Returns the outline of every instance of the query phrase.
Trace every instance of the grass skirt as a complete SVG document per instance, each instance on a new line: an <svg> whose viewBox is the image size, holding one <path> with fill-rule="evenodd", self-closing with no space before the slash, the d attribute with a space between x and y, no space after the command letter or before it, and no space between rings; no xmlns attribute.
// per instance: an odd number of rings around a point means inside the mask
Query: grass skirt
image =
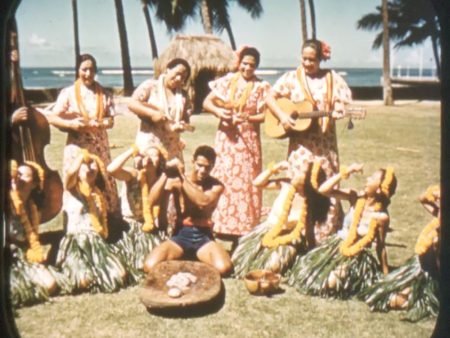
<svg viewBox="0 0 450 338"><path fill-rule="evenodd" d="M266 222L263 222L247 234L239 239L238 245L232 256L232 259L234 267L234 276L242 278L250 271L260 269L265 269L282 274L286 272L294 260L298 252L305 248L300 245L281 245L276 248L269 248L263 247L261 243L264 235L271 229L271 225Z"/></svg>
<svg viewBox="0 0 450 338"><path fill-rule="evenodd" d="M155 231L151 233L146 233L141 230L142 224L143 223L133 220L129 222L130 227L129 231L123 234L122 239L113 246L113 250L120 258L125 265L125 267L129 274L132 283L138 282L144 275L143 270L145 257L157 246L159 245L166 236L162 232L160 233Z"/></svg>
<svg viewBox="0 0 450 338"><path fill-rule="evenodd" d="M109 245L94 231L84 231L86 232L72 233L65 235L61 242L57 259L57 265L68 278L74 287L74 291L81 291L88 290L92 292L114 292L126 285L127 279L127 273L121 260L114 253Z"/></svg>
<svg viewBox="0 0 450 338"><path fill-rule="evenodd" d="M342 240L338 235L334 235L320 245L303 256L297 258L290 272L289 279L289 284L296 287L299 292L309 295L346 299L352 296L356 295L370 286L377 280L380 273L380 269L378 263L369 250L365 249L358 255L353 257L346 257L340 254L339 250Z"/></svg>
<svg viewBox="0 0 450 338"><path fill-rule="evenodd" d="M438 282L422 269L417 254L411 258L402 266L391 272L361 294L360 298L364 300L370 307L372 311L380 311L385 312L391 309L389 305L391 297L401 292L406 288L410 288L408 302L405 309L407 312L403 319L414 322L429 316L437 316L439 309L439 301L437 297L438 289Z"/></svg>
<svg viewBox="0 0 450 338"><path fill-rule="evenodd" d="M16 248L12 250L13 257L10 273L10 294L13 307L16 308L26 305L30 305L40 303L48 300L50 295L49 291L45 285L45 275L49 272L56 282L57 290L62 294L71 294L72 288L68 279L51 266L47 267L42 264L29 262L25 259L23 249Z"/></svg>

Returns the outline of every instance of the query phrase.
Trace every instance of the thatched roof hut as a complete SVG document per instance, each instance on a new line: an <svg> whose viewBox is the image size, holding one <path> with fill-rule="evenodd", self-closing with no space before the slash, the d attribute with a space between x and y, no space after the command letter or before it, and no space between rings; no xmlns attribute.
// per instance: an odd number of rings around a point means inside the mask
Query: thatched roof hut
<svg viewBox="0 0 450 338"><path fill-rule="evenodd" d="M159 76L165 69L166 64L172 59L178 57L186 59L191 67L191 76L188 85L188 91L193 101L195 111L200 112L203 100L209 92L208 82L213 79L226 73L234 69L236 61L236 56L231 47L215 36L211 35L203 35L199 36L189 35L176 35L167 48L155 62L154 66L155 76Z"/></svg>

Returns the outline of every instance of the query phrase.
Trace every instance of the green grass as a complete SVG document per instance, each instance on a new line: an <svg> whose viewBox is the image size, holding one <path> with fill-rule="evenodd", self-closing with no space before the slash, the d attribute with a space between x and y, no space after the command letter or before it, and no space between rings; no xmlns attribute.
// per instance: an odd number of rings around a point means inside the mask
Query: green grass
<svg viewBox="0 0 450 338"><path fill-rule="evenodd" d="M149 314L138 298L138 287L129 288L114 294L87 294L54 298L52 302L20 309L15 322L22 337L175 337L233 337L393 337L402 335L406 337L429 337L436 321L432 319L413 324L400 321L400 312L380 313L371 313L365 304L354 300L344 301L329 300L301 295L291 288L283 285L285 292L269 298L249 296L241 280L224 279L226 293L223 306L215 312L191 318L170 318ZM420 231L431 218L418 202L418 196L430 185L439 181L439 105L427 105L414 103L386 108L378 105L367 105L368 115L364 121L356 121L354 130L346 130L346 121L340 121L337 128L341 163L361 162L365 164L364 175L351 178L343 184L354 187L363 187L365 177L381 166L393 165L400 183L390 206L392 232L387 237L389 264L396 267L412 255L415 242ZM192 151L200 144L213 144L217 121L209 115L201 114L192 118L197 130L192 134L188 133L183 136L187 143L185 159L189 169ZM110 142L115 145L111 152L115 157L133 142L139 120L129 115L117 116L115 128L110 132ZM287 142L269 139L263 135L263 159L265 164L286 158ZM52 129L52 144L47 147L47 157L52 168L60 168L66 135ZM60 216L43 226L44 230L62 227ZM271 192L264 195L265 205L270 206L275 194Z"/></svg>

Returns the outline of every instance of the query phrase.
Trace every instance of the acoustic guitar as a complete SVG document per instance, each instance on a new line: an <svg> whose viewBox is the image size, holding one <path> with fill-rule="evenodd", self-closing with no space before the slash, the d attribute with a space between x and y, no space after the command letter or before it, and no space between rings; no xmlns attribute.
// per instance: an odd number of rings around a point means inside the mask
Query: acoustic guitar
<svg viewBox="0 0 450 338"><path fill-rule="evenodd" d="M296 103L286 98L279 98L276 102L279 107L295 121L295 125L290 131L286 131L280 122L280 121L269 108L266 109L265 116L265 131L268 136L272 138L285 138L291 133L306 131L311 125L314 118L327 116L331 116L332 112L320 111L314 111L313 106L309 101L303 101ZM359 107L352 107L354 108L349 108L344 111L344 117L359 119L363 119L366 114L366 110Z"/></svg>

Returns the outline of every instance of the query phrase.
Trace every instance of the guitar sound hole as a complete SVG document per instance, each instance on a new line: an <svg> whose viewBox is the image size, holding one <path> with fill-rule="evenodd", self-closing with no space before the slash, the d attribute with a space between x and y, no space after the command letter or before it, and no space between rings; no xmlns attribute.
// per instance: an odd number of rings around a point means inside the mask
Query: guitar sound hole
<svg viewBox="0 0 450 338"><path fill-rule="evenodd" d="M296 111L295 111L293 112L292 112L290 116L292 116L290 117L294 119L294 120L298 119L299 115L300 114Z"/></svg>

